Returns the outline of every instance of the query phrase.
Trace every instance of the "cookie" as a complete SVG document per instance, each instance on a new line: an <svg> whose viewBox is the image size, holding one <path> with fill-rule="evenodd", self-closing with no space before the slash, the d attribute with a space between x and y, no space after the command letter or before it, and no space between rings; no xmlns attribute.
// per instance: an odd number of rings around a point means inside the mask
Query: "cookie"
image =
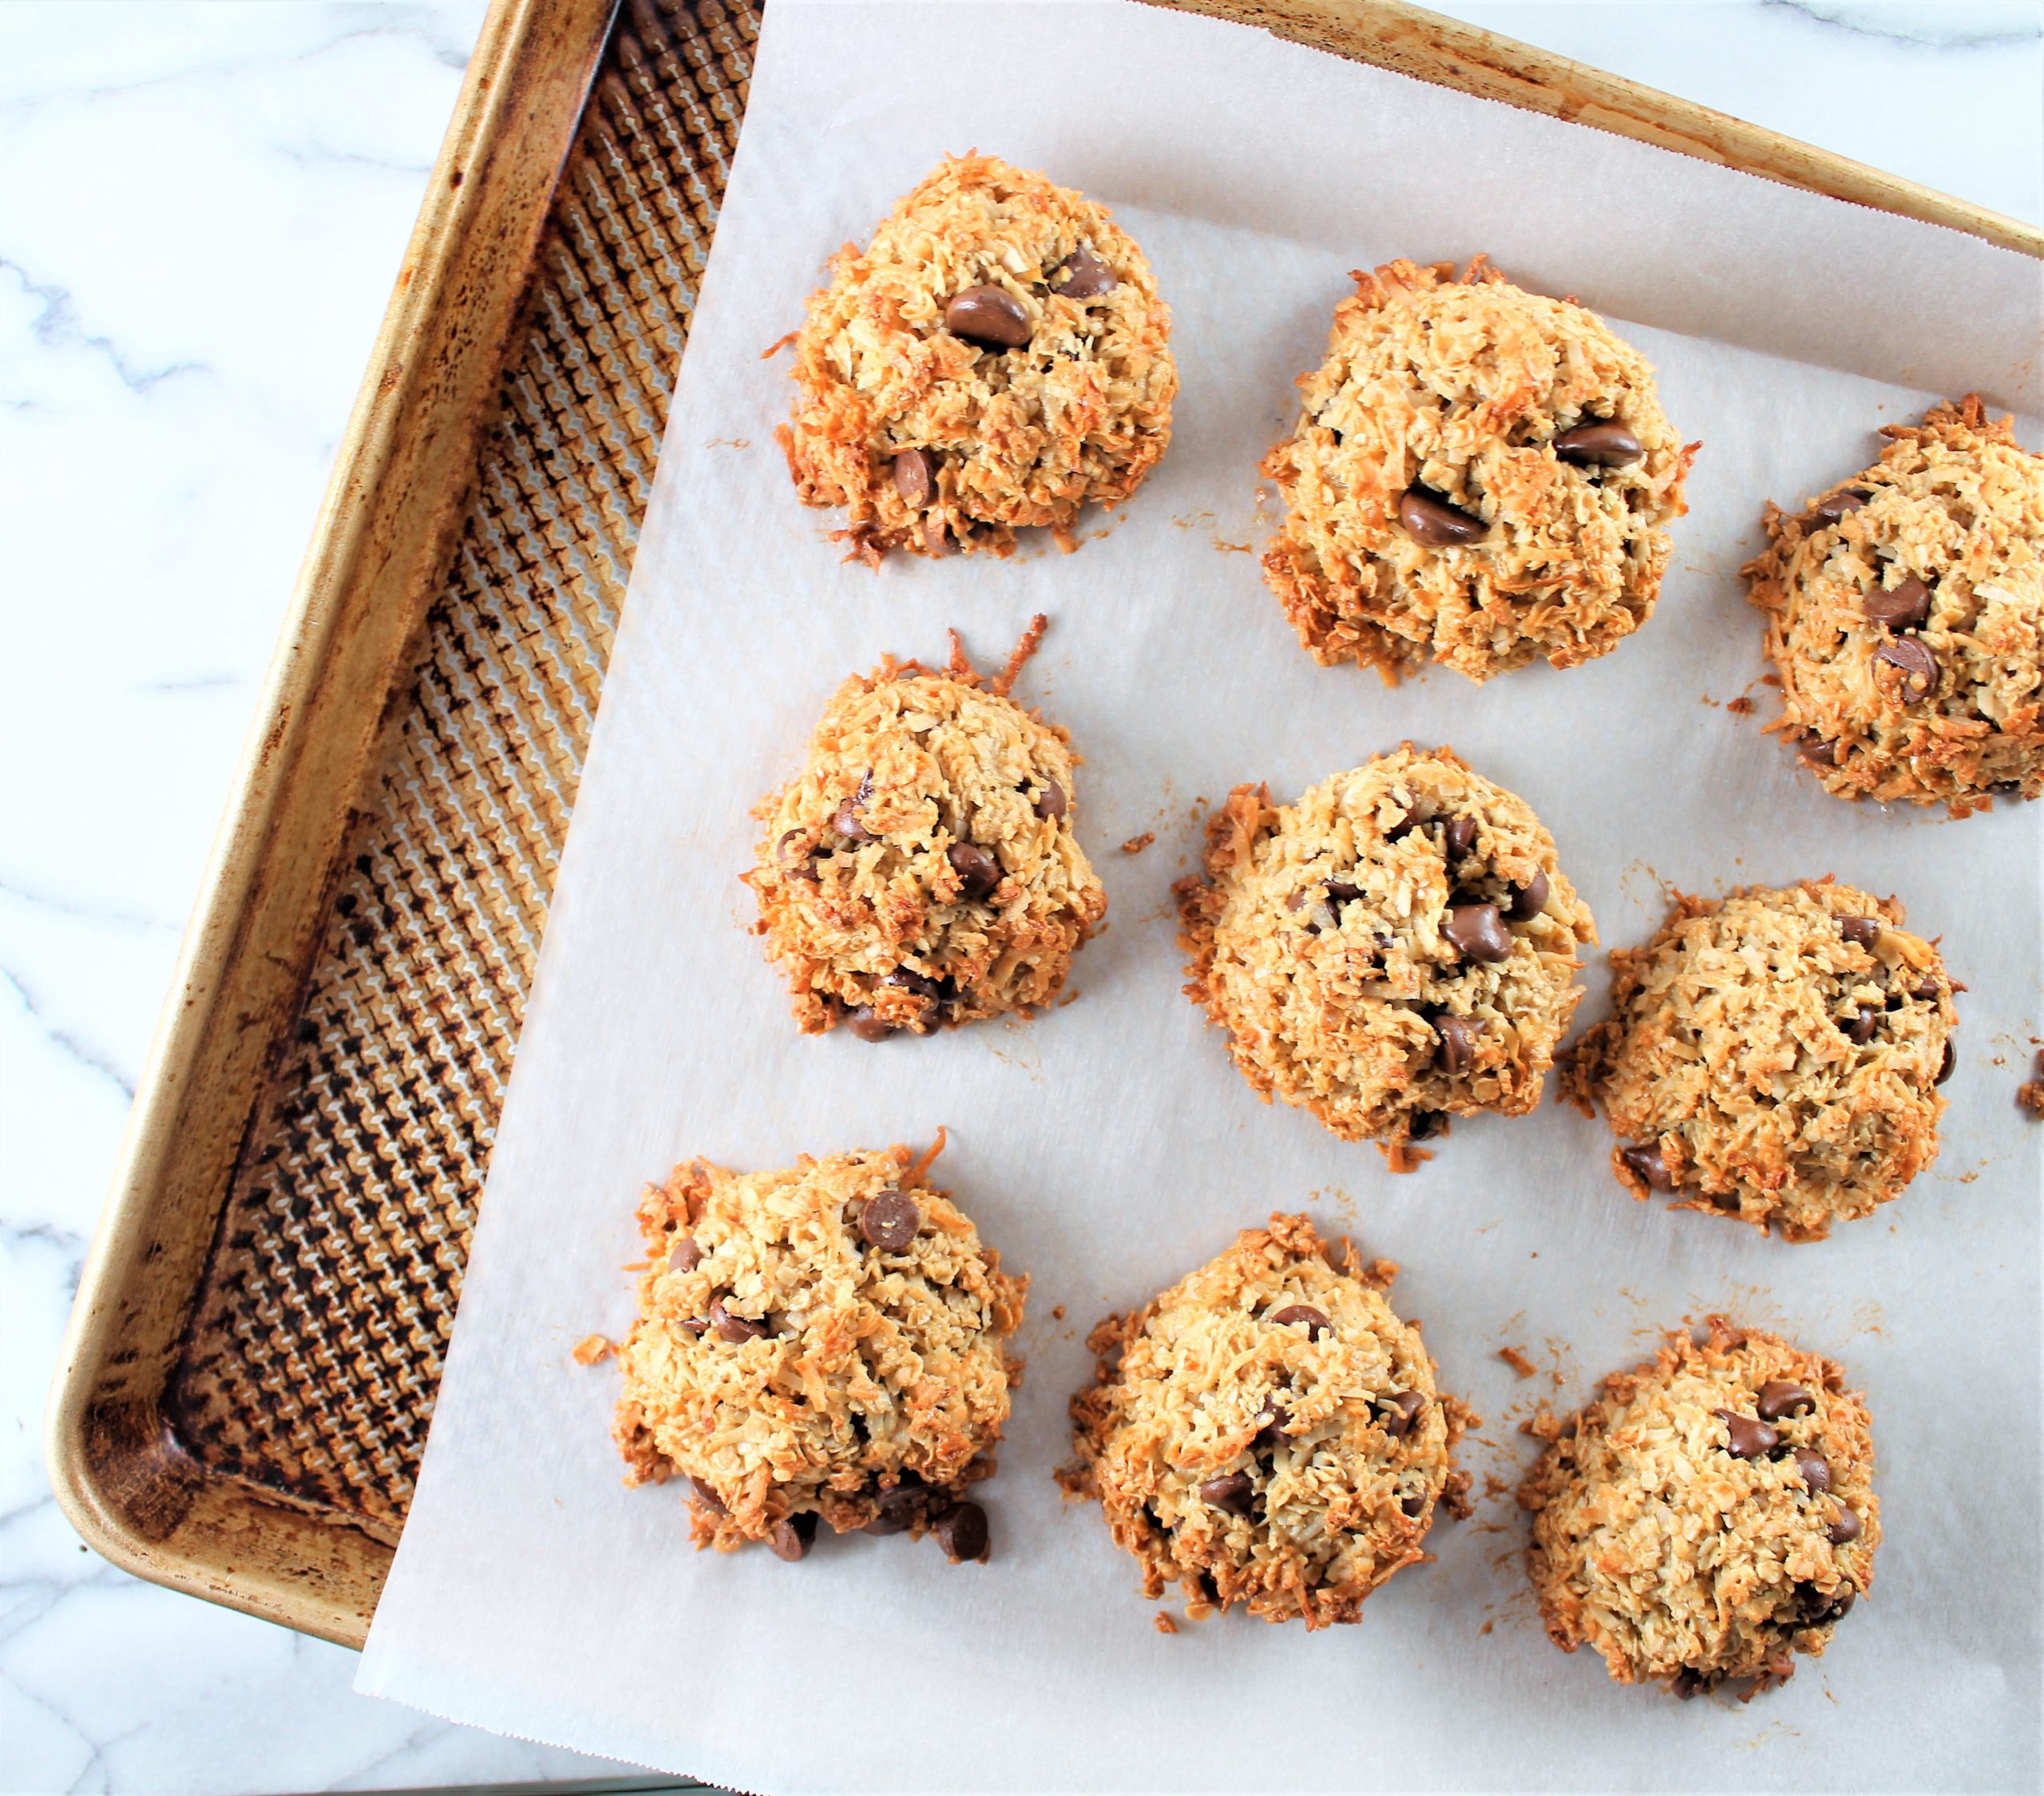
<svg viewBox="0 0 2044 1796"><path fill-rule="evenodd" d="M1533 1521L1527 1566L1548 1636L1565 1652L1591 1645L1620 1683L1653 1681L1686 1698L1730 1679L1757 1679L1757 1688L1789 1678L1798 1653L1820 1656L1856 1600L1870 1588L1880 1530L1868 1412L1836 1363L1713 1315L1700 1344L1686 1330L1670 1332L1654 1360L1604 1379L1602 1394L1571 1419L1533 1429L1551 1440L1519 1493Z"/></svg>
<svg viewBox="0 0 2044 1796"><path fill-rule="evenodd" d="M1189 954L1187 992L1227 1034L1229 1052L1258 1096L1305 1107L1344 1140L1377 1140L1400 1171L1417 1161L1407 1144L1445 1129L1448 1116L1530 1112L1581 993L1572 983L1577 946L1595 940L1592 917L1559 868L1554 841L1523 800L1475 773L1448 748L1423 754L1409 745L1317 785L1290 806L1274 806L1264 787L1239 786L1208 822L1205 878L1180 882L1181 942Z"/></svg>
<svg viewBox="0 0 2044 1796"><path fill-rule="evenodd" d="M1364 1599L1400 1568L1430 1559L1422 1546L1438 1504L1465 1515L1468 1476L1453 1468L1451 1451L1464 1428L1476 1422L1456 1398L1441 1394L1416 1325L1400 1320L1384 1295L1397 1269L1389 1261L1361 1262L1347 1242L1324 1243L1305 1216L1274 1215L1268 1229L1244 1231L1230 1249L1127 1316L1108 1316L1088 1338L1099 1361L1096 1383L1072 1401L1075 1464L1059 1476L1068 1496L1099 1501L1115 1541L1140 1561L1147 1599L1178 1582L1197 1616L1238 1604L1272 1622L1303 1618L1309 1628L1359 1620Z"/></svg>
<svg viewBox="0 0 2044 1796"><path fill-rule="evenodd" d="M692 1485L691 1540L725 1552L763 1541L782 1559L802 1558L823 1521L836 1532L933 1532L957 1560L985 1556L985 1514L963 1494L992 1473L1016 1372L1004 1348L1022 1319L1028 1280L1007 1275L947 1193L924 1182L929 1162L898 1148L799 1160L792 1169L744 1174L696 1161L647 1191L638 1214L650 1268L638 1281L638 1316L617 1353L624 1378L613 1431L634 1485L683 1475Z"/></svg>
<svg viewBox="0 0 2044 1796"><path fill-rule="evenodd" d="M794 342L798 398L791 423L777 432L800 499L807 505L846 508L852 556L876 565L889 548L925 555L1012 550L1016 528L1048 526L1064 548L1083 505L1118 506L1135 492L1167 446L1178 375L1168 347L1170 316L1142 253L1098 204L988 156L947 159L896 207L864 250L848 244L832 262L830 283L812 297Z"/></svg>
<svg viewBox="0 0 2044 1796"><path fill-rule="evenodd" d="M1058 995L1074 953L1102 923L1107 900L1073 831L1077 761L1065 732L1012 702L1008 689L1044 624L1040 615L1006 670L990 679L976 674L957 644L945 670L886 660L875 672L846 681L817 725L802 771L755 809L764 828L755 867L743 876L755 893L766 953L786 974L803 1031L825 1031L842 1021L867 1041L1012 1013L1028 1014Z"/></svg>
<svg viewBox="0 0 2044 1796"><path fill-rule="evenodd" d="M1953 1070L1954 987L1935 946L1903 929L1903 907L1826 880L1782 888L1739 888L1721 900L1677 894L1670 917L1644 948L1611 953L1611 1016L1589 1030L1570 1052L1561 1091L1588 1114L1600 1103L1620 1143L1610 1161L1618 1179L1635 1198L1670 1193L1680 1207L1741 1220L1792 1241L1823 1240L1836 1221L1865 1216L1893 1198L1935 1157L1943 1099L1935 1088Z"/></svg>
<svg viewBox="0 0 2044 1796"><path fill-rule="evenodd" d="M1542 658L1563 669L1607 653L1651 615L1670 551L1665 524L1685 511L1681 489L1697 445L1685 448L1661 409L1651 365L1587 310L1515 287L1479 256L1459 280L1448 263L1423 267L1402 259L1354 278L1357 291L1337 307L1325 361L1300 381L1304 401L1296 430L1266 457L1262 471L1278 485L1286 516L1262 559L1266 577L1309 654L1325 666L1350 660L1377 668L1388 683L1432 658L1478 681Z"/></svg>
<svg viewBox="0 0 2044 1796"><path fill-rule="evenodd" d="M1888 443L1875 464L1788 514L1769 504L1763 520L1770 546L1744 568L1750 602L1765 615L1765 649L1781 679L1782 716L1768 727L1796 743L1799 758L1829 793L1845 797L1946 804L1955 817L1989 806L1994 795L2033 799L2044 793L2044 457L2018 445L2010 418L1988 420L1977 395L1930 411L1921 425L1884 426Z"/></svg>

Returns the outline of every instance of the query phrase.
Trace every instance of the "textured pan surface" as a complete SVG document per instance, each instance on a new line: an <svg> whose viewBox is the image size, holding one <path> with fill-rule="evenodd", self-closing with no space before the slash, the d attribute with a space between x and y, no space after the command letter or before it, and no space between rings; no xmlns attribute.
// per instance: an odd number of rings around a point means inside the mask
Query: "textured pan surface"
<svg viewBox="0 0 2044 1796"><path fill-rule="evenodd" d="M297 1023L249 1134L168 1400L174 1430L192 1459L394 1541L408 1505L455 1311L471 1228L680 355L742 115L759 13L751 4L627 0L561 184L452 568L428 615L413 686L336 892Z"/></svg>

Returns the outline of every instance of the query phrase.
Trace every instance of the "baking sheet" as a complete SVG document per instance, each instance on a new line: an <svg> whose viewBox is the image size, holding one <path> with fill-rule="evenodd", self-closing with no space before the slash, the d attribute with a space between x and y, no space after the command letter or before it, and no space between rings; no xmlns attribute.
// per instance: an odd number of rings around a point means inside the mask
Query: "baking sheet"
<svg viewBox="0 0 2044 1796"><path fill-rule="evenodd" d="M2039 807L1951 822L1829 800L1766 738L1759 625L1736 580L1768 496L1793 504L1869 459L1872 427L1968 389L2037 410L2038 265L1983 244L1404 80L1216 22L1123 5L838 5L775 0L561 874L418 1492L358 1684L453 1719L759 1790L2034 1787L2038 1778L2038 1145L2012 1101L2039 1026ZM1666 892L1828 872L1903 898L1969 990L1942 1156L1899 1203L1811 1247L1630 1201L1609 1176L1606 1129L1551 1102L1525 1120L1464 1122L1416 1176L1251 1095L1181 992L1168 885L1192 864L1198 802L1260 777L1281 797L1404 738L1449 742L1539 810L1610 945L1650 934ZM1052 1482L1093 1320L1143 1299L1278 1207L1301 1208L1404 1266L1394 1298L1487 1422L1464 1462L1510 1483L1531 1456L1515 1426L1540 1398L1571 1404L1676 1319L1717 1307L1843 1358L1873 1407L1884 1516L1877 1583L1824 1660L1747 1707L1611 1685L1594 1656L1556 1653L1532 1614L1511 1497L1495 1491L1369 1602L1362 1625L1313 1634L1233 1616L1164 1636L1092 1508L1062 1504ZM1440 671L1387 692L1370 674L1313 667L1261 583L1255 461L1292 418L1293 377L1317 360L1348 268L1485 251L1518 279L1603 311L1658 363L1670 418L1703 445L1659 611L1610 658L1563 674L1537 667L1478 687ZM954 1569L928 1543L827 1537L803 1565L691 1553L676 1489L625 1490L608 1432L616 1370L572 1363L577 1339L628 1326L638 1188L691 1154L752 1169L852 1145L924 1141L950 1129L938 1174L1032 1288L1025 1379L992 1485L993 1563ZM792 495L770 433L788 406L785 358L763 362L840 243L869 228L944 152L975 146L1049 172L1108 203L1147 251L1173 310L1182 386L1173 448L1143 492L1074 553L850 567ZM1034 1021L885 1043L798 1038L747 924L751 802L789 773L830 691L885 652L938 657L955 623L982 665L998 663L1036 610L1053 624L1017 691L1073 732L1080 835L1111 892L1110 928L1076 962L1077 1002ZM1521 1382L1495 1355L1510 1344L1560 1376ZM1602 955L1586 971L1583 1021L1602 1013Z"/></svg>

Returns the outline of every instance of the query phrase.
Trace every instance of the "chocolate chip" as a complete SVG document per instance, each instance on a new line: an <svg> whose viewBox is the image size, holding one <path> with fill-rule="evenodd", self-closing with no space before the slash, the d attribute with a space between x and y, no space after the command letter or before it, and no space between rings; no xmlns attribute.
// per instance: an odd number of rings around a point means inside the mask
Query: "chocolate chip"
<svg viewBox="0 0 2044 1796"><path fill-rule="evenodd" d="M928 451L918 447L899 449L893 457L892 469L893 482L899 496L909 506L918 509L928 504L935 491L936 458Z"/></svg>
<svg viewBox="0 0 2044 1796"><path fill-rule="evenodd" d="M1040 818L1056 819L1066 816L1068 807L1068 796L1060 785L1054 781L1047 779L1040 793L1032 805L1033 813Z"/></svg>
<svg viewBox="0 0 2044 1796"><path fill-rule="evenodd" d="M1248 1514L1253 1505L1254 1493L1253 1482L1246 1473L1238 1470L1213 1477L1198 1485L1198 1493L1204 1502L1242 1516Z"/></svg>
<svg viewBox="0 0 2044 1796"><path fill-rule="evenodd" d="M720 1339L728 1343L736 1343L763 1337L769 1332L764 1323L737 1315L727 1308L723 1296L720 1295L709 1305L708 1323Z"/></svg>
<svg viewBox="0 0 2044 1796"><path fill-rule="evenodd" d="M1415 816L1408 813L1384 830L1383 839L1388 843L1395 843L1401 840L1418 826L1418 821Z"/></svg>
<svg viewBox="0 0 2044 1796"><path fill-rule="evenodd" d="M1063 271L1068 277L1060 285L1055 279L1049 283L1053 292L1073 299L1087 299L1111 292L1118 283L1112 270L1087 247L1081 245L1060 263L1052 275Z"/></svg>
<svg viewBox="0 0 2044 1796"><path fill-rule="evenodd" d="M684 1235L675 1242L671 1252L668 1269L671 1272L684 1273L693 1270L700 1264L704 1255L693 1235Z"/></svg>
<svg viewBox="0 0 2044 1796"><path fill-rule="evenodd" d="M926 552L931 557L943 558L953 554L956 545L949 528L941 518L932 516L925 521L924 538Z"/></svg>
<svg viewBox="0 0 2044 1796"><path fill-rule="evenodd" d="M1892 666L1900 671L1899 694L1905 702L1913 702L1930 694L1936 687L1939 678L1939 663L1935 655L1918 638L1906 636L1889 638L1875 652L1874 659Z"/></svg>
<svg viewBox="0 0 2044 1796"><path fill-rule="evenodd" d="M1674 1179L1667 1167L1660 1146L1654 1145L1627 1146L1621 1149L1620 1157L1624 1164L1654 1190L1672 1193L1676 1188Z"/></svg>
<svg viewBox="0 0 2044 1796"><path fill-rule="evenodd" d="M691 1475L689 1480L696 1503L705 1509L720 1515L727 1513L727 1509L713 1485L703 1479Z"/></svg>
<svg viewBox="0 0 2044 1796"><path fill-rule="evenodd" d="M1281 1327L1300 1323L1306 1326L1308 1339L1317 1339L1322 1333L1332 1335L1331 1325L1323 1312L1309 1304L1289 1305L1271 1315L1267 1319Z"/></svg>
<svg viewBox="0 0 2044 1796"><path fill-rule="evenodd" d="M1835 523L1844 516L1859 508L1868 501L1872 496L1866 489L1847 489L1829 496L1812 507L1812 515L1824 522Z"/></svg>
<svg viewBox="0 0 2044 1796"><path fill-rule="evenodd" d="M862 1005L850 1011L847 1017L847 1024L854 1035L862 1040L871 1042L884 1041L897 1032L896 1027L880 1019L870 1006Z"/></svg>
<svg viewBox="0 0 2044 1796"><path fill-rule="evenodd" d="M1416 1493L1401 1498L1400 1505L1401 1513L1411 1519L1417 1519L1424 1511L1426 1499L1424 1493Z"/></svg>
<svg viewBox="0 0 2044 1796"><path fill-rule="evenodd" d="M1685 1702L1693 1699L1704 1687L1703 1675L1692 1667L1684 1667L1678 1672L1670 1686L1672 1694Z"/></svg>
<svg viewBox="0 0 2044 1796"><path fill-rule="evenodd" d="M1880 1012L1873 1007L1861 1005L1851 1023L1841 1025L1851 1042L1857 1045L1863 1045L1870 1040L1873 1035Z"/></svg>
<svg viewBox="0 0 2044 1796"><path fill-rule="evenodd" d="M1426 1399L1418 1392L1405 1391L1392 1394L1388 1401L1389 1407L1378 1410L1380 1418L1387 1433L1393 1438L1401 1438L1406 1434L1424 1410Z"/></svg>
<svg viewBox="0 0 2044 1796"><path fill-rule="evenodd" d="M1642 459L1646 451L1639 439L1622 425L1613 421L1598 421L1579 425L1562 433L1553 440L1554 451L1559 459L1575 465L1608 467L1622 466Z"/></svg>
<svg viewBox="0 0 2044 1796"><path fill-rule="evenodd" d="M922 1217L918 1206L909 1195L897 1189L887 1189L875 1194L863 1205L858 1224L860 1234L867 1243L887 1252L899 1252L910 1245L921 1229Z"/></svg>
<svg viewBox="0 0 2044 1796"><path fill-rule="evenodd" d="M1853 1606L1856 1593L1850 1585L1844 1586L1836 1596L1827 1596L1814 1584L1805 1583L1796 1585L1796 1593L1807 1625L1819 1625L1843 1618Z"/></svg>
<svg viewBox="0 0 2044 1796"><path fill-rule="evenodd" d="M1837 764L1838 751L1837 744L1814 735L1806 735L1796 744L1796 751L1800 758L1806 763L1815 765L1834 765Z"/></svg>
<svg viewBox="0 0 2044 1796"><path fill-rule="evenodd" d="M1796 1450L1793 1456L1805 1487L1813 1493L1827 1493L1832 1489L1832 1476L1830 1466L1820 1452L1814 1448L1804 1446Z"/></svg>
<svg viewBox="0 0 2044 1796"><path fill-rule="evenodd" d="M1728 1449L1733 1457L1745 1461L1767 1457L1781 1444L1778 1432L1767 1423L1721 1408L1713 1412L1727 1425Z"/></svg>
<svg viewBox="0 0 2044 1796"><path fill-rule="evenodd" d="M1416 485L1408 489L1400 498L1398 508L1400 521L1412 540L1425 547L1437 548L1469 544L1486 536L1489 528L1480 519L1456 507L1440 496Z"/></svg>
<svg viewBox="0 0 2044 1796"><path fill-rule="evenodd" d="M1878 918L1848 916L1839 918L1840 932L1844 939L1858 945L1870 948L1878 941L1882 926Z"/></svg>
<svg viewBox="0 0 2044 1796"><path fill-rule="evenodd" d="M1438 1038L1436 1057L1444 1071L1452 1077L1462 1070L1475 1058L1481 1028L1463 1018L1445 1014L1432 1019L1432 1025Z"/></svg>
<svg viewBox="0 0 2044 1796"><path fill-rule="evenodd" d="M877 1513L862 1531L876 1536L889 1536L908 1530L914 1523L929 1499L930 1493L916 1473L904 1471L897 1484L876 1493Z"/></svg>
<svg viewBox="0 0 2044 1796"><path fill-rule="evenodd" d="M799 860L806 857L806 850L799 850L792 856L790 852L790 845L802 841L806 833L798 828L785 831L777 841L775 852L777 860L785 866L792 860Z"/></svg>
<svg viewBox="0 0 2044 1796"><path fill-rule="evenodd" d="M683 1331L699 1339L709 1327L707 1321L700 1318L691 1318L683 1321L680 1325Z"/></svg>
<svg viewBox="0 0 2044 1796"><path fill-rule="evenodd" d="M882 1508L860 1531L869 1535L884 1537L906 1532L912 1525L912 1517L905 1508Z"/></svg>
<svg viewBox="0 0 2044 1796"><path fill-rule="evenodd" d="M1412 1114L1408 1122L1406 1138L1409 1141L1417 1141L1431 1138L1439 1129L1441 1124L1441 1113L1431 1111L1418 1111Z"/></svg>
<svg viewBox="0 0 2044 1796"><path fill-rule="evenodd" d="M958 1503L934 1521L932 1531L953 1563L985 1560L988 1555L989 1535L986 1513L977 1504L967 1501Z"/></svg>
<svg viewBox="0 0 2044 1796"><path fill-rule="evenodd" d="M1289 1410L1274 1401L1267 1402L1255 1419L1258 1430L1251 1443L1252 1448L1259 1450L1267 1450L1285 1437L1290 1418Z"/></svg>
<svg viewBox="0 0 2044 1796"><path fill-rule="evenodd" d="M1458 817L1448 821L1443 835L1446 858L1452 864L1465 858L1473 848L1477 832L1477 821L1472 817Z"/></svg>
<svg viewBox="0 0 2044 1796"><path fill-rule="evenodd" d="M965 901L979 901L988 896L1001 882L1002 873L999 861L984 850L970 843L954 843L947 851L947 860L961 881L961 896Z"/></svg>
<svg viewBox="0 0 2044 1796"><path fill-rule="evenodd" d="M1948 1038L1945 1043L1939 1070L1934 1081L1935 1085L1941 1086L1949 1080L1955 1069L1956 1059L1955 1046Z"/></svg>
<svg viewBox="0 0 2044 1796"><path fill-rule="evenodd" d="M1526 884L1515 888L1515 894L1508 911L1509 918L1515 921L1528 921L1543 912L1550 893L1550 883L1544 872L1537 868Z"/></svg>
<svg viewBox="0 0 2044 1796"><path fill-rule="evenodd" d="M1935 1002L1940 995L1939 983L1935 974L1927 974L1910 990L1910 995L1919 1000Z"/></svg>
<svg viewBox="0 0 2044 1796"><path fill-rule="evenodd" d="M857 800L849 797L843 800L832 819L832 827L840 836L854 843L863 843L874 840L857 814Z"/></svg>
<svg viewBox="0 0 2044 1796"><path fill-rule="evenodd" d="M811 1548L818 1530L818 1516L813 1511L779 1519L774 1523L769 1544L774 1554L783 1561L794 1563L805 1557Z"/></svg>
<svg viewBox="0 0 2044 1796"><path fill-rule="evenodd" d="M1876 584L1862 600L1862 613L1869 621L1896 633L1919 627L1928 616L1931 601L1929 589L1922 580L1910 576L1891 590Z"/></svg>
<svg viewBox="0 0 2044 1796"><path fill-rule="evenodd" d="M1789 1381L1768 1380L1761 1386L1756 1402L1757 1412L1762 1419L1773 1422L1815 1409L1815 1397L1808 1389Z"/></svg>
<svg viewBox="0 0 2044 1796"><path fill-rule="evenodd" d="M905 967L899 967L885 975L881 982L884 985L909 991L933 1003L941 1001L947 995L943 983Z"/></svg>
<svg viewBox="0 0 2044 1796"><path fill-rule="evenodd" d="M1828 1532L1828 1537L1832 1544L1836 1545L1847 1544L1860 1537L1862 1531L1862 1524L1856 1513L1848 1507L1841 1506L1839 1515L1831 1525Z"/></svg>
<svg viewBox="0 0 2044 1796"><path fill-rule="evenodd" d="M1354 900L1361 896L1360 888L1353 884L1337 881L1328 881L1325 888L1329 903L1341 903Z"/></svg>
<svg viewBox="0 0 2044 1796"><path fill-rule="evenodd" d="M1031 341L1032 327L1028 311L1020 301L1000 286L982 285L967 288L953 297L946 305L943 321L951 334L983 346L1000 349L1020 347Z"/></svg>
<svg viewBox="0 0 2044 1796"><path fill-rule="evenodd" d="M1448 912L1441 932L1464 959L1482 963L1495 963L1508 959L1512 952L1513 940L1503 925L1496 906L1487 904L1466 904L1452 906Z"/></svg>

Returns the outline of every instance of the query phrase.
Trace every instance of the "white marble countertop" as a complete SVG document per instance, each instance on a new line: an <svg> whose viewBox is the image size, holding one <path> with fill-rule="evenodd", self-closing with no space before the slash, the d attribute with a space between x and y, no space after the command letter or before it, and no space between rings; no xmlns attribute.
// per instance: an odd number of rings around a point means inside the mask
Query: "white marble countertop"
<svg viewBox="0 0 2044 1796"><path fill-rule="evenodd" d="M607 1778L622 1768L453 1727L351 1693L352 1655L120 1574L84 1549L54 1507L41 1463L42 1416L68 1306L174 955L329 465L484 7L479 0L401 4L172 0L86 6L17 0L0 7L0 608L9 648L0 723L0 1791L224 1792L396 1788ZM2031 220L2044 219L2044 1L1460 2L1441 9Z"/></svg>

